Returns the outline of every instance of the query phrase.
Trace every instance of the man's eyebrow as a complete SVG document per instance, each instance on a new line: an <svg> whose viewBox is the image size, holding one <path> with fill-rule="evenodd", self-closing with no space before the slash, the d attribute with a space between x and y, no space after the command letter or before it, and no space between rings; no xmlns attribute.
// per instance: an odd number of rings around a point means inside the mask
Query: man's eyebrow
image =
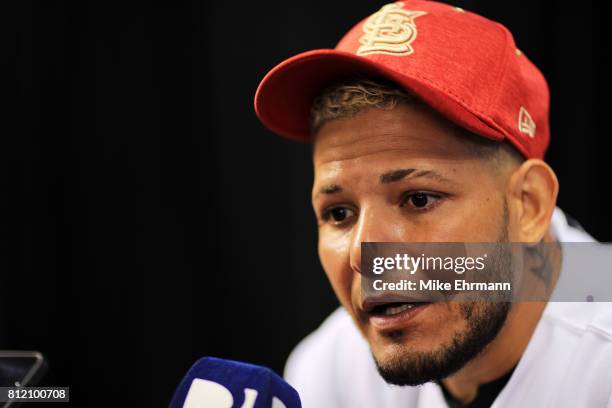
<svg viewBox="0 0 612 408"><path fill-rule="evenodd" d="M451 181L433 170L421 170L414 168L407 168L403 169L396 169L383 173L380 177L380 183L385 184L401 180L410 175L410 178L416 178L421 177L432 178L444 182L449 182ZM337 184L330 184L320 188L314 198L318 197L321 194L330 195L336 193L342 192L343 188Z"/></svg>
<svg viewBox="0 0 612 408"><path fill-rule="evenodd" d="M432 170L421 170L414 168L405 168L403 169L397 169L393 170L383 173L380 177L380 183L385 184L395 182L401 180L410 175L410 178L424 177L428 178L432 178L440 181L447 182L451 181L440 174Z"/></svg>
<svg viewBox="0 0 612 408"><path fill-rule="evenodd" d="M317 195L322 194L327 194L327 195L336 193L344 191L340 185L336 184L329 184L331 185L324 186L320 188L317 194Z"/></svg>

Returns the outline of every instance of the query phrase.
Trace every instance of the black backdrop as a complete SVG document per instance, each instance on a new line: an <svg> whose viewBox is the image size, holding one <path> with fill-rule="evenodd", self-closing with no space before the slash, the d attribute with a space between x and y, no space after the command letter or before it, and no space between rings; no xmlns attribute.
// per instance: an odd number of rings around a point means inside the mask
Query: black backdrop
<svg viewBox="0 0 612 408"><path fill-rule="evenodd" d="M14 70L3 93L12 109L5 111L2 139L2 247L5 258L0 276L0 349L40 349L51 362L45 385L71 386L73 406L165 406L186 369L200 356L213 355L267 365L279 372L291 347L338 305L316 258L316 229L309 203L311 175L308 147L276 138L258 123L251 104L258 81L280 59L313 48L331 47L349 27L384 3L313 0L306 2L196 2L16 1L7 16L14 16L14 36L10 37L5 59ZM599 240L612 240L605 196L610 185L607 148L610 85L603 15L586 2L569 6L545 1L494 2L456 1L456 5L500 21L514 31L518 46L541 68L549 80L552 96L552 144L547 157L561 181L560 206L574 216Z"/></svg>

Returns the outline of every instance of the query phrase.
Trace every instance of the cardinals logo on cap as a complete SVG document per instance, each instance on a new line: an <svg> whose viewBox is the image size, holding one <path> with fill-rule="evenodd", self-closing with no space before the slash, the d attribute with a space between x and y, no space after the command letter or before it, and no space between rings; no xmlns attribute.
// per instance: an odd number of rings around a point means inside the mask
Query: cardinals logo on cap
<svg viewBox="0 0 612 408"><path fill-rule="evenodd" d="M415 18L426 14L426 12L420 11L412 11L403 9L404 2L396 2L384 6L377 12L370 16L363 26L364 34L359 41L361 45L357 50L356 54L361 56L371 54L378 53L394 55L407 55L412 54L414 50L411 45L416 38L417 34L417 28L414 21Z"/></svg>

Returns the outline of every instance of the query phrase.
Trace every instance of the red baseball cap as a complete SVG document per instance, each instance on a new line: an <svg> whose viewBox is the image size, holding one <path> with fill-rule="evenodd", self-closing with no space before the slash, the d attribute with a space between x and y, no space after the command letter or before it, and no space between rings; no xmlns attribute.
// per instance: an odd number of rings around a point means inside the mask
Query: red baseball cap
<svg viewBox="0 0 612 408"><path fill-rule="evenodd" d="M264 125L277 134L293 140L306 141L310 139L310 111L313 100L324 87L337 80L353 76L369 75L387 78L414 94L449 120L474 133L498 141L506 139L527 158L543 158L549 142L549 90L545 78L535 65L516 47L512 34L503 25L462 9L438 2L422 0L409 0L388 4L352 28L340 41L334 49L321 49L305 52L285 60L271 70L260 83L255 96L255 112Z"/></svg>

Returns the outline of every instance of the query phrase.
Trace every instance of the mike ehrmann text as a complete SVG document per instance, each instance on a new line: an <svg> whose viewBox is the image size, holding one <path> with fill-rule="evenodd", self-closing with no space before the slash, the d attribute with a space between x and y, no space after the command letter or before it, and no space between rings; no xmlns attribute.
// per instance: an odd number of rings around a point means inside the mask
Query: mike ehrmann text
<svg viewBox="0 0 612 408"><path fill-rule="evenodd" d="M373 281L373 289L379 291L393 290L412 291L447 291L451 290L460 291L511 291L511 282L469 282L465 280L455 280L454 283L441 281L436 279L426 280L419 280L418 285L417 282L403 279L397 282L387 282L379 279Z"/></svg>

